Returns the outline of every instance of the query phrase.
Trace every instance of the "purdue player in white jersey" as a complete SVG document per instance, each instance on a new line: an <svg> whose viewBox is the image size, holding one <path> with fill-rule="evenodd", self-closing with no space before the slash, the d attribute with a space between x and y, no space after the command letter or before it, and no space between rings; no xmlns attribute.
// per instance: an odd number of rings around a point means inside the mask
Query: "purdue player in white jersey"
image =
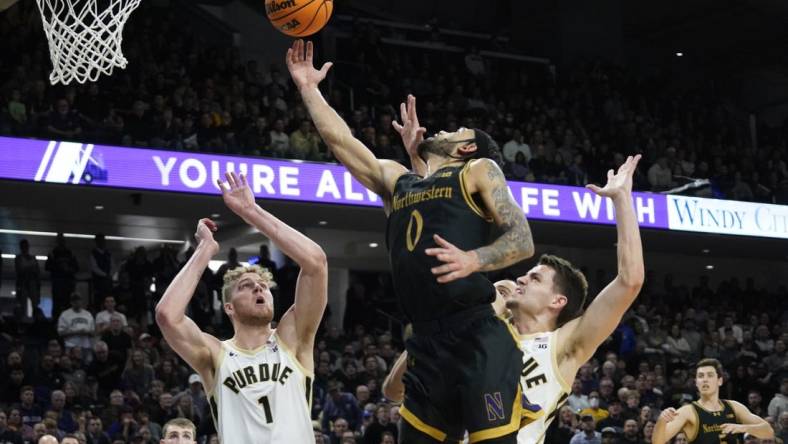
<svg viewBox="0 0 788 444"><path fill-rule="evenodd" d="M635 300L644 279L644 266L639 230L631 195L632 177L641 156L629 157L614 175L612 169L608 174L608 183L603 189L589 184L590 189L601 196L612 198L615 207L618 236L618 276L599 293L585 312L581 315L587 292L587 283L582 273L565 260L554 256L542 256L538 265L517 279L517 289L513 292L496 282L496 287L511 313L510 319L519 334L519 345L524 354L521 381L524 416L518 436L518 444L542 443L548 427L568 397L572 383L580 366L591 358L601 343L615 330L623 315ZM393 367L383 386L384 395L396 402L405 394L401 379L407 357L403 354Z"/></svg>
<svg viewBox="0 0 788 444"><path fill-rule="evenodd" d="M222 341L204 332L184 313L206 266L220 248L212 236L217 226L207 218L199 221L195 237L199 243L193 255L168 288L156 308L156 319L167 342L202 377L220 438L224 444L271 443L314 443L310 414L314 337L325 308L327 299L327 269L325 253L318 245L257 205L244 177L229 172L226 185L219 181L225 203L233 212L266 236L301 267L295 291L295 303L283 316L275 330L270 327L274 309L270 288L273 284L271 273L257 266L235 268L225 275L222 295L224 310L232 322L235 334L231 340Z"/></svg>
<svg viewBox="0 0 788 444"><path fill-rule="evenodd" d="M615 329L639 293L644 277L644 267L641 240L632 198L632 178L641 156L627 157L627 161L616 172L609 170L606 187L602 188L592 185L586 186L597 194L612 199L616 214L618 271L616 278L600 292L583 313L588 285L583 274L565 259L546 255L540 258L539 264L517 279L518 288L505 305L512 311L512 321L520 335L520 348L524 351L521 382L524 406L529 415L518 434L518 444L543 443L547 428L567 398L579 368L593 356L599 346Z"/></svg>

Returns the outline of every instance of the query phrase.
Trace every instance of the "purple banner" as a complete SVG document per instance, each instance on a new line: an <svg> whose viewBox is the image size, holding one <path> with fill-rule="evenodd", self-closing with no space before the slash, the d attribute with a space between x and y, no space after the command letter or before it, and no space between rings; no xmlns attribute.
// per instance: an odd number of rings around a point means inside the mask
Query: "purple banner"
<svg viewBox="0 0 788 444"><path fill-rule="evenodd" d="M357 182L344 167L330 164L275 160L270 159L106 146L68 142L46 141L0 137L0 178L31 181L207 194L219 194L216 179L223 178L225 170L245 173L257 198L349 205L382 206L380 198ZM529 218L560 221L602 224L614 224L614 214L611 200L600 197L583 188L518 182L509 182L512 194ZM666 196L647 193L635 193L635 207L641 226L655 228L668 228Z"/></svg>

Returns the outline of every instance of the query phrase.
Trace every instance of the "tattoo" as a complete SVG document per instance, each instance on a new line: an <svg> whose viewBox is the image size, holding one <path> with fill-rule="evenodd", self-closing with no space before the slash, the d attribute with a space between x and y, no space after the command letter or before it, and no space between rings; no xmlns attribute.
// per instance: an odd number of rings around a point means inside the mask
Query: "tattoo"
<svg viewBox="0 0 788 444"><path fill-rule="evenodd" d="M513 264L533 255L534 249L532 234L528 223L522 210L514 201L511 195L504 176L499 167L492 162L486 162L487 168L487 178L492 184L493 209L500 221L499 227L504 233L490 245L475 250L478 256L481 267L479 271L488 271L500 269Z"/></svg>

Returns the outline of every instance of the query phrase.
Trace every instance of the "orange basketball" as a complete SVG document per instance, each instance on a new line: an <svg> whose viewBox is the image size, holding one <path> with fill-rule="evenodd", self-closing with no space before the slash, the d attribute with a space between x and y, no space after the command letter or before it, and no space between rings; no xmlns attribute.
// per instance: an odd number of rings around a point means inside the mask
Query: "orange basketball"
<svg viewBox="0 0 788 444"><path fill-rule="evenodd" d="M295 37L303 37L311 35L321 30L330 19L333 9L333 0L265 0L266 13L273 26L284 34Z"/></svg>

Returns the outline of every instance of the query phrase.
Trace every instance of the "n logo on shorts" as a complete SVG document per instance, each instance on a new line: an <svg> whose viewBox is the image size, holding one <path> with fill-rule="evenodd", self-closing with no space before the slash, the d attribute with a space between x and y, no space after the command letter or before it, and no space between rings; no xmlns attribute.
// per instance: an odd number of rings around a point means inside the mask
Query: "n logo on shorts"
<svg viewBox="0 0 788 444"><path fill-rule="evenodd" d="M491 423L492 422L505 419L505 413L502 398L501 392L496 392L492 394L485 394L484 397L488 419Z"/></svg>

